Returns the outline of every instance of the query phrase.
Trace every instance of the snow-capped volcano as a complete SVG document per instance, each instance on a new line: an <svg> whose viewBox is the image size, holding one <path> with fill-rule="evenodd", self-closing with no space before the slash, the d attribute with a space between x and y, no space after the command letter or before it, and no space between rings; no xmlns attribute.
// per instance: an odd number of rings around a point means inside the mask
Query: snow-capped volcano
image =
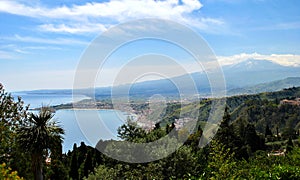
<svg viewBox="0 0 300 180"><path fill-rule="evenodd" d="M262 71L271 70L280 70L289 68L287 66L283 66L279 64L275 63L271 61L265 60L250 59L246 60L236 64L224 66L223 69L225 70L237 72L235 71L259 71L264 70Z"/></svg>

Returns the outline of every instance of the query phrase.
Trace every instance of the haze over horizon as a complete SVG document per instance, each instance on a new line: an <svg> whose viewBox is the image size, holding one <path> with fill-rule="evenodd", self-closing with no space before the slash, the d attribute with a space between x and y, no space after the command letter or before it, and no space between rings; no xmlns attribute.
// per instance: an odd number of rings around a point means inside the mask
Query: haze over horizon
<svg viewBox="0 0 300 180"><path fill-rule="evenodd" d="M90 1L86 0L67 0L62 2L47 0L35 0L31 1L19 0L0 0L0 25L1 29L0 40L0 72L1 82L7 90L12 91L39 89L71 89L76 68L82 54L92 40L96 38L99 34L120 23L143 18L161 18L174 21L185 25L191 28L206 40L215 53L221 65L228 65L238 63L248 59L267 60L286 66L300 66L300 22L299 1L267 0L247 0L243 1L231 0L186 0L178 1L174 0L158 1L147 0L143 1L127 0ZM103 79L97 82L97 86L110 86L112 81L122 66L138 55L150 52L175 57L183 64L187 66L189 72L202 71L198 67L194 66L193 62L187 54L170 44L160 41L148 41L144 40L130 44L114 54L102 70ZM158 60L153 64L143 64L137 67L141 68L151 65L164 67ZM149 77L143 80L154 79L158 77ZM181 75L174 72L174 76ZM172 71L172 67L167 70Z"/></svg>

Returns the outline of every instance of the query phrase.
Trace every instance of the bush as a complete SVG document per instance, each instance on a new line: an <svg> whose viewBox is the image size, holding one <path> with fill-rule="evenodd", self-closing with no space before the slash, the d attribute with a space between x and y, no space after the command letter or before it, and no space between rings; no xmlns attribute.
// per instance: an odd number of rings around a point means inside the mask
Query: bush
<svg viewBox="0 0 300 180"><path fill-rule="evenodd" d="M12 171L11 168L7 167L5 163L1 164L0 165L0 179L6 179L19 180L24 178L20 178L18 175L17 171Z"/></svg>

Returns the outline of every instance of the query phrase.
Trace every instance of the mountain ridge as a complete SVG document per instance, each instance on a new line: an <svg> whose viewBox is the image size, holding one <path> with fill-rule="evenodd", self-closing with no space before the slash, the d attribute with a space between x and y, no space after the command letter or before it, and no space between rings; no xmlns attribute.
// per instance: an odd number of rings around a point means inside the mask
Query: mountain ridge
<svg viewBox="0 0 300 180"><path fill-rule="evenodd" d="M289 79L289 83L282 81L285 79L291 77L300 77L300 67L285 66L266 60L249 59L232 65L223 66L223 69L227 92L232 95L237 94L249 93L252 94L258 92L279 90L280 89L290 87L286 85L299 85L299 79ZM94 89L77 89L73 90L69 89L55 90L43 90L21 91L27 93L38 93L43 94L52 93L71 94L73 93L93 96L92 91L94 91L96 98L105 98L110 97L113 91L114 95L123 96L128 94L131 96L151 96L155 94L172 95L195 93L195 88L199 95L209 95L211 90L211 86L207 76L205 73L196 72L174 77L167 79L163 79L140 82L132 84L128 84L112 87L98 87ZM190 80L195 81L195 86L191 85ZM262 85L265 83L272 83L270 84ZM268 88L267 86L272 86L272 88Z"/></svg>

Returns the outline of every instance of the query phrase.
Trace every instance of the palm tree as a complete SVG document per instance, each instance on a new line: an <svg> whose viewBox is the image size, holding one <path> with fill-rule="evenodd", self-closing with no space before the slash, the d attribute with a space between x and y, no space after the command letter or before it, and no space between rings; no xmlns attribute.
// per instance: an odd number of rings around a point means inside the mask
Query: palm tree
<svg viewBox="0 0 300 180"><path fill-rule="evenodd" d="M24 149L26 152L30 153L32 160L32 168L34 175L35 180L43 180L43 163L48 152L54 151L56 147L61 147L61 142L62 144L63 139L62 135L64 134L64 130L58 125L56 121L50 120L53 118L54 114L49 107L42 107L37 115L32 113L28 124L19 128L17 131L18 136L18 140L20 147Z"/></svg>

